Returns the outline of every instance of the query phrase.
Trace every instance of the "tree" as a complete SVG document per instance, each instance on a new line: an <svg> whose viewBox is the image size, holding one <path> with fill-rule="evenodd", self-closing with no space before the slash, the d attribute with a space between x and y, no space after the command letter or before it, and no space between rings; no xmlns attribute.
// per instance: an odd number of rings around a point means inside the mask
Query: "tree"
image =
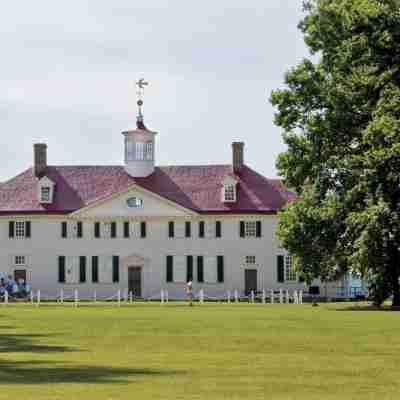
<svg viewBox="0 0 400 400"><path fill-rule="evenodd" d="M289 204L281 211L278 235L283 244L294 257L297 268L309 279L320 276L327 278L336 277L348 271L357 271L370 282L370 291L376 304L380 305L388 296L393 296L393 306L400 306L400 45L400 0L309 0L304 2L305 18L298 24L313 58L304 60L285 74L286 89L272 91L271 102L277 109L274 122L285 131L283 135L288 150L278 157L277 168L289 186L294 188L299 195L298 200Z"/></svg>

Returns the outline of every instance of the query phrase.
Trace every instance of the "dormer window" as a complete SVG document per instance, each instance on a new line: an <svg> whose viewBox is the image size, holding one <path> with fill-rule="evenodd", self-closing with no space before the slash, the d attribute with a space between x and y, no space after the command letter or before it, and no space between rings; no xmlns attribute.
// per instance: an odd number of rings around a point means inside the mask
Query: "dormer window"
<svg viewBox="0 0 400 400"><path fill-rule="evenodd" d="M52 181L47 177L45 176L39 180L38 187L38 194L39 202L45 204L50 204L53 202L54 188L55 185L53 181Z"/></svg>
<svg viewBox="0 0 400 400"><path fill-rule="evenodd" d="M237 196L237 183L238 183L237 179L231 176L228 176L224 178L222 190L222 202L228 203L232 203L236 202Z"/></svg>

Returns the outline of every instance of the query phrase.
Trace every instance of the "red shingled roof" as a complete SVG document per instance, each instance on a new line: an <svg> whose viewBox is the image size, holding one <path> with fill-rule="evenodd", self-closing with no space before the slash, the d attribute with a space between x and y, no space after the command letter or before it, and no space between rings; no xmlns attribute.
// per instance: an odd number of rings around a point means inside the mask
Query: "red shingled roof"
<svg viewBox="0 0 400 400"><path fill-rule="evenodd" d="M295 198L295 194L285 189L279 180L265 178L245 165L239 174L238 195L238 201L233 204L221 202L221 190L223 177L232 173L232 167L228 165L214 165L212 166L178 166L156 167L154 173L145 178L133 178L127 174L122 166L48 166L46 174L56 185L54 200L52 204L39 204L37 197L37 180L31 168L10 180L1 184L0 189L0 214L31 213L68 213L79 209L92 203L128 189L135 184L172 201L182 206L200 213L274 213L287 202Z"/></svg>

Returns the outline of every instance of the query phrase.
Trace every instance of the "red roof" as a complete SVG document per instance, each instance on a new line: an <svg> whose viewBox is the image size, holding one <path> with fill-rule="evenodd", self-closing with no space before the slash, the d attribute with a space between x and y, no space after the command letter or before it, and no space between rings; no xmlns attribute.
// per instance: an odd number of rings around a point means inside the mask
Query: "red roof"
<svg viewBox="0 0 400 400"><path fill-rule="evenodd" d="M239 175L238 192L237 202L229 204L221 202L221 190L223 178L232 173L232 167L228 165L214 165L212 166L178 166L156 167L154 173L145 178L133 178L126 173L123 166L48 166L46 174L56 185L53 204L42 204L38 203L37 180L31 168L8 181L0 184L0 214L31 213L68 213L79 209L99 200L104 199L116 193L125 191L135 184L187 208L200 213L274 213L287 202L295 198L295 194L285 189L279 180L266 178L244 165Z"/></svg>

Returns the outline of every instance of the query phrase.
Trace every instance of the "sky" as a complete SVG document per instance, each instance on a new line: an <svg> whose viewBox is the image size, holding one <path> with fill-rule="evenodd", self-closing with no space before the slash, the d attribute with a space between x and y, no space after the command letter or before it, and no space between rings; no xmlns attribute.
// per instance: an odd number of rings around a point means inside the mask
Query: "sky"
<svg viewBox="0 0 400 400"><path fill-rule="evenodd" d="M245 141L245 163L266 176L273 177L277 175L275 164L278 154L285 149L281 129L273 124L274 109L268 100L272 90L283 87L284 72L309 55L297 27L302 15L302 0L168 0L70 0L66 1L42 0L12 0L3 5L0 17L0 163L0 182L9 179L31 166L33 161L33 142L48 143L48 164L53 165L123 165L123 142L122 131L134 128L137 110L135 81L143 77L149 82L144 99L144 116L147 127L158 132L156 146L156 165L198 165L231 163L231 141Z"/></svg>

